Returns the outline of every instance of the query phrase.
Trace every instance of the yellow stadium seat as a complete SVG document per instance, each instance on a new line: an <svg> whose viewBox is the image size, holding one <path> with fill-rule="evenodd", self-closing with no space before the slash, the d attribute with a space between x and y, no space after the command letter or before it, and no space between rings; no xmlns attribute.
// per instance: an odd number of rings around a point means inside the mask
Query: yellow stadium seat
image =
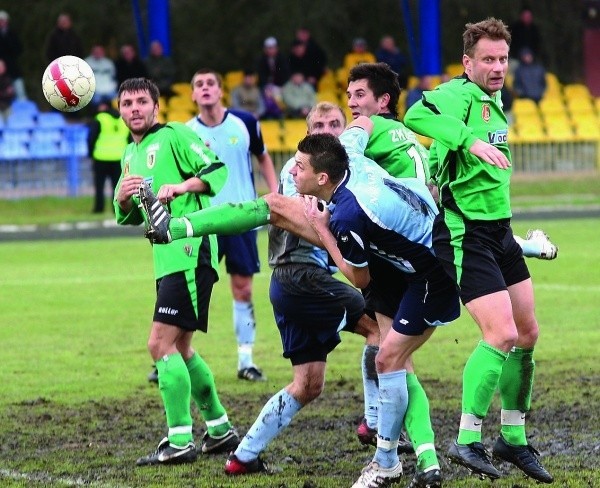
<svg viewBox="0 0 600 488"><path fill-rule="evenodd" d="M282 129L281 124L279 120L265 120L260 122L261 131L263 138L263 140L268 150L272 152L281 151L283 148L282 133Z"/></svg>
<svg viewBox="0 0 600 488"><path fill-rule="evenodd" d="M181 96L172 96L168 101L168 111L175 110L185 110L195 112L197 109L196 104L192 101L191 97Z"/></svg>
<svg viewBox="0 0 600 488"><path fill-rule="evenodd" d="M591 94L587 86L583 84L579 83L573 83L571 84L567 84L563 86L563 92L566 102L573 98L590 98Z"/></svg>
<svg viewBox="0 0 600 488"><path fill-rule="evenodd" d="M223 78L223 83L225 91L230 91L238 85L243 81L244 74L243 70L234 70L226 72Z"/></svg>
<svg viewBox="0 0 600 488"><path fill-rule="evenodd" d="M546 133L550 140L559 141L571 141L574 137L574 133L571 125L568 119L559 117L554 118L550 118L545 121Z"/></svg>
<svg viewBox="0 0 600 488"><path fill-rule="evenodd" d="M545 76L546 80L546 91L543 97L549 97L562 96L562 86L557 76L553 73L547 72Z"/></svg>
<svg viewBox="0 0 600 488"><path fill-rule="evenodd" d="M590 140L588 139L600 140L600 120L596 115L582 115L573 119L573 124L575 128L575 133L578 139L583 139Z"/></svg>
<svg viewBox="0 0 600 488"><path fill-rule="evenodd" d="M554 97L545 97L539 102L539 108L542 114L545 116L557 114L567 114L567 108L563 102L562 98Z"/></svg>
<svg viewBox="0 0 600 488"><path fill-rule="evenodd" d="M582 114L594 114L594 107L590 98L586 97L574 97L572 98L567 98L566 103L569 113L571 113L573 119L574 118Z"/></svg>
<svg viewBox="0 0 600 488"><path fill-rule="evenodd" d="M451 78L457 77L462 75L464 71L464 66L460 63L451 63L453 64L448 64L445 68L445 73Z"/></svg>
<svg viewBox="0 0 600 488"><path fill-rule="evenodd" d="M334 71L328 69L319 80L317 87L317 92L337 91L338 85Z"/></svg>
<svg viewBox="0 0 600 488"><path fill-rule="evenodd" d="M336 104L339 104L339 98L337 92L332 90L328 90L326 91L318 91L316 94L317 101L320 102L324 101Z"/></svg>
<svg viewBox="0 0 600 488"><path fill-rule="evenodd" d="M345 55L343 61L343 66L348 69L349 69L358 64L365 63L375 63L376 59L373 53L366 51L368 52L358 53L351 52Z"/></svg>
<svg viewBox="0 0 600 488"><path fill-rule="evenodd" d="M191 84L187 82L176 82L171 85L171 90L178 96L190 97L192 92Z"/></svg>
<svg viewBox="0 0 600 488"><path fill-rule="evenodd" d="M298 142L306 136L307 130L306 121L303 119L286 119L283 123L283 145L285 150L294 151L297 149Z"/></svg>
<svg viewBox="0 0 600 488"><path fill-rule="evenodd" d="M187 110L179 109L173 110L169 109L166 114L166 119L168 122L175 121L185 123L194 117L195 113Z"/></svg>
<svg viewBox="0 0 600 488"><path fill-rule="evenodd" d="M533 100L521 98L518 98L513 101L512 111L515 115L515 118L517 118L521 115L532 114L537 114L539 113L537 104Z"/></svg>
<svg viewBox="0 0 600 488"><path fill-rule="evenodd" d="M597 114L600 115L600 97L596 97L594 100L594 104L596 109Z"/></svg>

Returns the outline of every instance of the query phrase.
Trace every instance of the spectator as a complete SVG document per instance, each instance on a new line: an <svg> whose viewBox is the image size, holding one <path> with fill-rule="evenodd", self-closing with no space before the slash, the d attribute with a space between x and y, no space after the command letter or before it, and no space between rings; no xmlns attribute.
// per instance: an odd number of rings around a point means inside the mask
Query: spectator
<svg viewBox="0 0 600 488"><path fill-rule="evenodd" d="M381 38L379 47L375 54L376 60L379 62L383 62L389 65L391 69L397 73L399 84L402 89L406 89L408 82L408 61L396 45L393 36L387 35Z"/></svg>
<svg viewBox="0 0 600 488"><path fill-rule="evenodd" d="M305 118L309 112L312 106L316 104L316 96L315 91L312 85L306 81L304 76L300 71L292 74L291 79L282 87L282 96L287 116L293 118Z"/></svg>
<svg viewBox="0 0 600 488"><path fill-rule="evenodd" d="M145 65L138 55L134 46L130 44L123 44L120 50L120 55L115 64L116 68L117 81L119 86L124 80L131 78L136 78L140 77L147 78L148 76L147 70Z"/></svg>
<svg viewBox="0 0 600 488"><path fill-rule="evenodd" d="M546 89L546 71L542 64L535 60L533 52L530 49L526 48L520 52L520 61L514 72L513 85L513 89L516 96L520 98L525 98L533 100L538 104L544 94Z"/></svg>
<svg viewBox="0 0 600 488"><path fill-rule="evenodd" d="M106 56L104 46L100 44L95 44L92 48L89 56L84 59L90 66L95 75L96 85L96 89L91 103L95 106L99 104L101 100L106 99L113 100L116 96L117 92L116 69L113 60Z"/></svg>
<svg viewBox="0 0 600 488"><path fill-rule="evenodd" d="M153 40L150 45L149 54L148 58L144 61L148 75L158 86L161 94L168 98L173 95L171 87L175 81L176 69L175 65L171 57L164 55L164 49L162 43L158 40Z"/></svg>
<svg viewBox="0 0 600 488"><path fill-rule="evenodd" d="M431 77L426 75L419 77L418 85L408 91L407 94L405 104L406 110L416 102L420 100L422 96L424 91L431 90Z"/></svg>
<svg viewBox="0 0 600 488"><path fill-rule="evenodd" d="M518 20L511 24L510 29L512 39L510 49L510 55L516 62L519 59L521 51L526 48L530 50L536 58L541 57L541 37L539 29L537 25L534 21L532 10L526 6L520 12Z"/></svg>
<svg viewBox="0 0 600 488"><path fill-rule="evenodd" d="M83 58L84 52L81 39L72 27L72 19L70 15L66 13L62 13L58 16L55 28L51 31L46 44L46 56L49 63L60 56L71 55Z"/></svg>
<svg viewBox="0 0 600 488"><path fill-rule="evenodd" d="M281 88L275 85L269 84L264 87L263 92L264 111L261 120L280 119L283 117L283 102L281 94Z"/></svg>
<svg viewBox="0 0 600 488"><path fill-rule="evenodd" d="M93 160L93 170L95 194L93 213L103 213L105 208L104 187L106 180L109 179L111 184L111 200L116 188L121 172L120 160L130 139L129 130L116 110L111 107L112 97L100 98L97 107L97 113L90 125L88 135L88 151Z"/></svg>
<svg viewBox="0 0 600 488"><path fill-rule="evenodd" d="M269 37L264 41L263 48L263 53L259 59L257 69L259 86L262 90L268 84L272 84L281 87L288 81L290 74L288 60L279 50L277 39L273 37Z"/></svg>
<svg viewBox="0 0 600 488"><path fill-rule="evenodd" d="M12 78L9 75L4 60L0 59L0 115L5 119L10 111L10 107L15 99L15 90Z"/></svg>
<svg viewBox="0 0 600 488"><path fill-rule="evenodd" d="M345 68L349 69L358 64L363 63L375 63L376 59L373 53L368 50L368 45L365 39L361 38L355 38L352 43L352 50L345 55L343 64Z"/></svg>
<svg viewBox="0 0 600 488"><path fill-rule="evenodd" d="M327 57L325 52L317 42L313 38L309 29L305 27L299 27L296 31L294 43L300 41L305 47L302 57L304 66L306 71L303 72L308 82L312 84L316 88L320 79L327 70ZM290 55L290 64L291 72L298 71L298 69L292 67L293 64Z"/></svg>
<svg viewBox="0 0 600 488"><path fill-rule="evenodd" d="M230 96L231 98L231 107L235 109L244 110L253 114L255 118L260 119L265 111L265 105L262 94L257 84L257 77L255 72L251 70L245 70L242 82L233 89Z"/></svg>
<svg viewBox="0 0 600 488"><path fill-rule="evenodd" d="M23 50L23 46L17 33L9 26L9 14L3 10L0 13L0 59L4 60L8 76L12 79L14 88L16 93L16 98L23 100L27 98L24 84L18 59Z"/></svg>

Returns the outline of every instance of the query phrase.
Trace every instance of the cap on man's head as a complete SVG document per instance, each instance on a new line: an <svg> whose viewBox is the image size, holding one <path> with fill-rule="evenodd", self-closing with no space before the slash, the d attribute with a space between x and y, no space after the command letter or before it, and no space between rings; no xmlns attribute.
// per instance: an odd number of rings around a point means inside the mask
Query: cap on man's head
<svg viewBox="0 0 600 488"><path fill-rule="evenodd" d="M6 11L2 10L0 10L0 20L7 20L9 19L9 15Z"/></svg>
<svg viewBox="0 0 600 488"><path fill-rule="evenodd" d="M278 45L277 40L275 37L269 37L265 39L264 43L264 47L275 47Z"/></svg>
<svg viewBox="0 0 600 488"><path fill-rule="evenodd" d="M367 44L366 40L363 38L362 38L358 37L360 38L355 38L353 41L353 45L356 46L366 46Z"/></svg>

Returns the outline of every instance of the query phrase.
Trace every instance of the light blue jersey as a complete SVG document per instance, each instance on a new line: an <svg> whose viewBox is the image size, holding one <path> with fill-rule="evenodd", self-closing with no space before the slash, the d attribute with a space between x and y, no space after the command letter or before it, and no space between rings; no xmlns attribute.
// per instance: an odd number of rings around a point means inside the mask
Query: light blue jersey
<svg viewBox="0 0 600 488"><path fill-rule="evenodd" d="M335 191L329 206L331 213L330 228L335 236L344 260L355 267L367 266L371 254L383 258L405 273L416 278L424 277L433 269L437 269L438 264L432 250L432 227L437 208L426 185L420 180L415 178L398 179L391 176L363 154L369 136L362 128L353 128L341 134L340 139L348 154L350 161L349 171Z"/></svg>
<svg viewBox="0 0 600 488"><path fill-rule="evenodd" d="M253 115L245 111L227 109L222 122L216 126L210 127L203 124L197 116L186 123L193 129L207 146L218 155L220 160L225 164L229 172L227 181L219 194L210 200L213 205L230 202L238 202L256 199L256 193L252 160L252 155L259 156L266 152L259 123Z"/></svg>

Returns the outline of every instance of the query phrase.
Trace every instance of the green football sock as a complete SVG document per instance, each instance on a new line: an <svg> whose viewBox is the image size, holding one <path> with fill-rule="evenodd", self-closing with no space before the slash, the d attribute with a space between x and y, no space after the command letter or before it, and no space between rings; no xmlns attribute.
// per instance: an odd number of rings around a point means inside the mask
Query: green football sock
<svg viewBox="0 0 600 488"><path fill-rule="evenodd" d="M463 372L463 383L462 410L463 414L469 414L481 419L485 418L498 385L499 379L507 354L491 346L483 341L480 341L466 363ZM461 426L457 440L458 444L467 444L481 441L481 429L466 429Z"/></svg>
<svg viewBox="0 0 600 488"><path fill-rule="evenodd" d="M533 359L533 349L523 349L514 347L509 354L507 359L503 366L499 382L499 387L503 411L501 432L504 439L512 445L527 445L525 430L525 414L530 409L535 367L535 363Z"/></svg>
<svg viewBox="0 0 600 488"><path fill-rule="evenodd" d="M184 446L189 442L193 441L192 428L192 419L190 409L190 377L184 361L180 353L165 356L156 361L155 365L158 371L159 390L163 401L169 430L168 438L171 443L180 446Z"/></svg>
<svg viewBox="0 0 600 488"><path fill-rule="evenodd" d="M187 368L191 382L191 395L198 407L206 424L209 435L213 437L220 437L227 433L231 427L226 412L219 399L217 393L213 375L209 367L197 352L186 362Z"/></svg>
<svg viewBox="0 0 600 488"><path fill-rule="evenodd" d="M182 218L172 218L169 224L169 230L173 240L193 236L198 237L212 234L223 235L233 235L248 231L265 224L269 222L270 211L265 199L259 198L254 200L237 203L227 203L206 208L186 215Z"/></svg>
<svg viewBox="0 0 600 488"><path fill-rule="evenodd" d="M435 465L439 466L439 462L436 454L434 442L434 432L431 425L429 405L428 399L425 391L414 373L407 373L406 379L407 383L409 403L405 416L405 426L409 437L415 449L417 456L417 468L422 471L430 467Z"/></svg>

